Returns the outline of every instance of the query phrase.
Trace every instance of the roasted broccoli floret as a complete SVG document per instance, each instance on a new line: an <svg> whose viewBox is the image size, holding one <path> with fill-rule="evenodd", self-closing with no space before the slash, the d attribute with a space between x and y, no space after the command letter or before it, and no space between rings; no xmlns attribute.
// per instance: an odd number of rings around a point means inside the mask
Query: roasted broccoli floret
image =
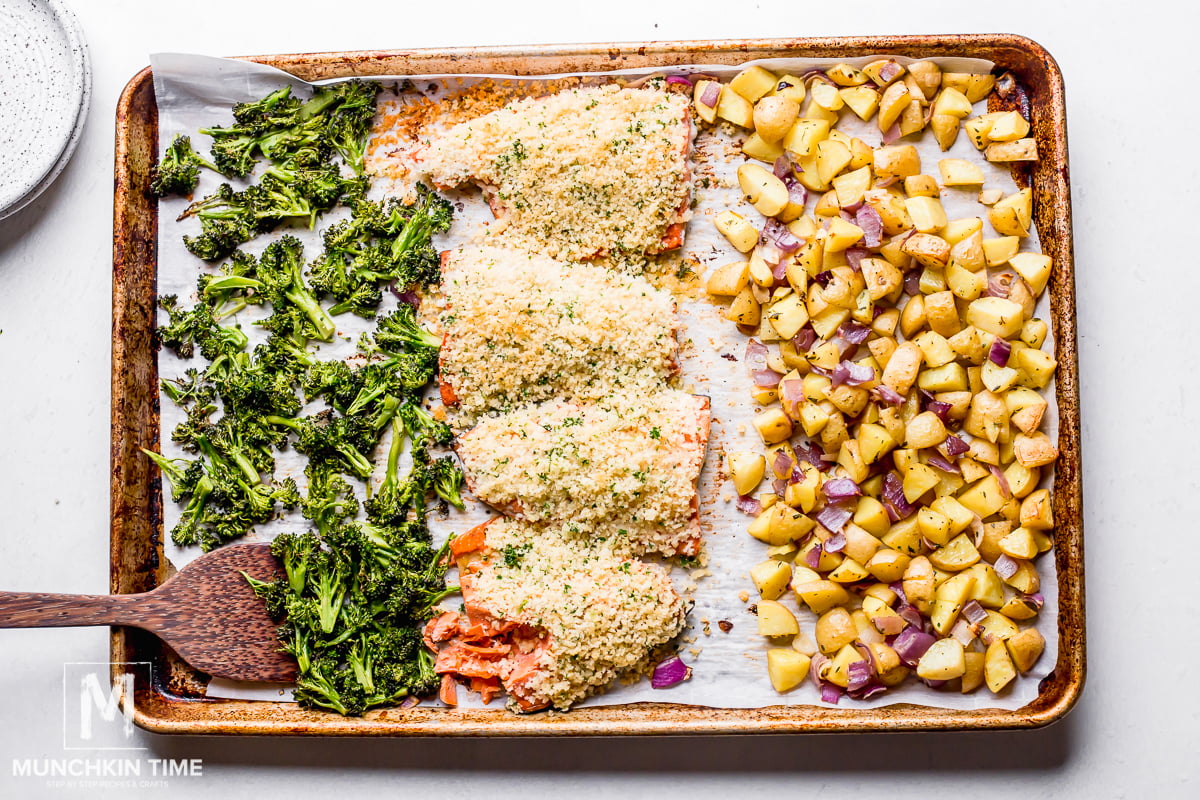
<svg viewBox="0 0 1200 800"><path fill-rule="evenodd" d="M200 167L216 171L217 167L194 152L191 146L190 137L180 134L175 137L153 169L150 190L155 196L162 197L173 194L182 195L190 195L198 184Z"/></svg>

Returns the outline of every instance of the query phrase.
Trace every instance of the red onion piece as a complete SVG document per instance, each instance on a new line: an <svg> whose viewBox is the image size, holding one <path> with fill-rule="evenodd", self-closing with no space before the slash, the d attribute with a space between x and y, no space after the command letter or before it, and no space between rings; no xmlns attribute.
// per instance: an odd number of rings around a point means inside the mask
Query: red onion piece
<svg viewBox="0 0 1200 800"><path fill-rule="evenodd" d="M1003 338L995 337L989 351L988 357L990 361L998 366L1003 367L1007 366L1011 350L1011 344Z"/></svg>
<svg viewBox="0 0 1200 800"><path fill-rule="evenodd" d="M744 359L748 369L752 374L757 371L762 370L767 368L767 362L768 348L763 344L751 338L747 343Z"/></svg>
<svg viewBox="0 0 1200 800"><path fill-rule="evenodd" d="M1002 273L999 275L989 278L987 292L985 293L989 296L1006 298L1009 296L1013 275L1010 273Z"/></svg>
<svg viewBox="0 0 1200 800"><path fill-rule="evenodd" d="M669 84L681 85L691 87L693 86L692 81L682 75L670 75L666 77L666 83Z"/></svg>
<svg viewBox="0 0 1200 800"><path fill-rule="evenodd" d="M872 623L880 633L886 636L890 636L899 634L910 623L901 617L893 615L874 617L871 619Z"/></svg>
<svg viewBox="0 0 1200 800"><path fill-rule="evenodd" d="M853 214L846 210L843 209L839 211L839 216L845 221L854 224L855 218Z"/></svg>
<svg viewBox="0 0 1200 800"><path fill-rule="evenodd" d="M804 461L811 464L822 471L828 470L832 465L832 461L833 457L827 457L821 449L813 443L805 445L795 446L794 450L799 458Z"/></svg>
<svg viewBox="0 0 1200 800"><path fill-rule="evenodd" d="M922 630L924 626L924 619L918 610L913 606L906 604L895 609L898 615L917 630Z"/></svg>
<svg viewBox="0 0 1200 800"><path fill-rule="evenodd" d="M806 83L814 79L820 80L836 88L838 87L837 83L830 78L825 72L819 69L813 69L805 72L800 78Z"/></svg>
<svg viewBox="0 0 1200 800"><path fill-rule="evenodd" d="M760 238L767 240L772 244L783 254L792 253L800 247L801 241L782 223L775 219L769 219L764 227ZM779 261L783 260L781 255Z"/></svg>
<svg viewBox="0 0 1200 800"><path fill-rule="evenodd" d="M832 272L829 270L825 270L818 273L813 279L823 288L826 287L832 278Z"/></svg>
<svg viewBox="0 0 1200 800"><path fill-rule="evenodd" d="M914 269L905 275L904 280L904 292L912 297L920 294L920 281L921 271Z"/></svg>
<svg viewBox="0 0 1200 800"><path fill-rule="evenodd" d="M828 504L819 512L815 516L816 521L831 532L836 533L841 532L852 517L852 511L833 504Z"/></svg>
<svg viewBox="0 0 1200 800"><path fill-rule="evenodd" d="M976 637L969 623L964 619L959 619L951 629L950 636L958 641L966 648Z"/></svg>
<svg viewBox="0 0 1200 800"><path fill-rule="evenodd" d="M790 455L784 450L778 450L772 464L773 469L776 475L790 475L794 465L794 461Z"/></svg>
<svg viewBox="0 0 1200 800"><path fill-rule="evenodd" d="M842 694L842 689L834 684L823 681L821 695L822 702L837 705Z"/></svg>
<svg viewBox="0 0 1200 800"><path fill-rule="evenodd" d="M873 681L866 686L856 692L848 693L853 699L860 700L867 700L877 695L887 691L887 687L880 683Z"/></svg>
<svg viewBox="0 0 1200 800"><path fill-rule="evenodd" d="M848 265L856 271L861 271L861 265L862 259L870 256L870 251L863 247L854 246L844 251Z"/></svg>
<svg viewBox="0 0 1200 800"><path fill-rule="evenodd" d="M773 241L760 236L760 245L758 249L758 254L761 259L769 265L776 265L784 260L784 252L778 248Z"/></svg>
<svg viewBox="0 0 1200 800"><path fill-rule="evenodd" d="M881 384L871 389L871 394L876 397L879 401L889 405L899 406L904 404L904 398L893 389L885 384Z"/></svg>
<svg viewBox="0 0 1200 800"><path fill-rule="evenodd" d="M1013 559L1006 554L1001 554L994 563L994 569L1002 580L1007 580L1017 573L1019 567L1017 561Z"/></svg>
<svg viewBox="0 0 1200 800"><path fill-rule="evenodd" d="M962 612L963 617L970 623L974 624L982 622L988 616L986 610L979 604L977 600L972 599L963 605Z"/></svg>
<svg viewBox="0 0 1200 800"><path fill-rule="evenodd" d="M1044 596L1040 593L1029 594L1021 595L1021 601L1035 611L1039 611L1044 605Z"/></svg>
<svg viewBox="0 0 1200 800"><path fill-rule="evenodd" d="M655 689L668 689L691 678L692 670L677 656L673 656L657 664L651 676L651 686Z"/></svg>
<svg viewBox="0 0 1200 800"><path fill-rule="evenodd" d="M867 339L871 331L869 327L853 321L847 320L840 325L837 330L837 335L841 338L848 342L856 345L861 344Z"/></svg>
<svg viewBox="0 0 1200 800"><path fill-rule="evenodd" d="M822 486L822 490L826 497L834 501L844 500L855 497L861 496L861 492L860 488L856 482L849 478L837 478L826 481Z"/></svg>
<svg viewBox="0 0 1200 800"><path fill-rule="evenodd" d="M870 205L864 204L856 211L855 224L864 231L863 244L871 248L879 247L882 241L883 227L881 218L877 211Z"/></svg>
<svg viewBox="0 0 1200 800"><path fill-rule="evenodd" d="M908 601L907 600L906 594L903 588L903 580L897 580L890 584L889 585L889 589L894 592L902 605L907 605Z"/></svg>
<svg viewBox="0 0 1200 800"><path fill-rule="evenodd" d="M894 123L888 130L883 132L882 137L882 141L884 145L890 145L897 141L901 138L900 128L898 123Z"/></svg>
<svg viewBox="0 0 1200 800"><path fill-rule="evenodd" d="M893 175L877 180L874 185L879 188L886 188L898 182L899 178Z"/></svg>
<svg viewBox="0 0 1200 800"><path fill-rule="evenodd" d="M799 379L793 378L786 380L782 380L779 385L780 397L781 404L790 417L794 419L798 417L798 406L804 401L803 382Z"/></svg>
<svg viewBox="0 0 1200 800"><path fill-rule="evenodd" d="M870 661L866 660L852 662L848 667L848 683L847 690L854 692L858 691L866 687L871 681L874 676L874 670Z"/></svg>
<svg viewBox="0 0 1200 800"><path fill-rule="evenodd" d="M757 498L750 495L740 495L736 503L736 506L740 512L753 516L756 516L761 513L762 509L760 501Z"/></svg>
<svg viewBox="0 0 1200 800"><path fill-rule="evenodd" d="M783 376L771 369L766 369L762 370L755 370L753 376L756 386L763 388L773 389L777 387L782 377Z"/></svg>
<svg viewBox="0 0 1200 800"><path fill-rule="evenodd" d="M773 174L778 178L783 180L788 176L792 174L792 167L790 159L785 155L781 155L775 161L773 165Z"/></svg>
<svg viewBox="0 0 1200 800"><path fill-rule="evenodd" d="M926 633L914 626L909 626L897 636L892 645L897 654L904 663L911 667L915 666L921 657L936 641L935 637Z"/></svg>
<svg viewBox="0 0 1200 800"><path fill-rule="evenodd" d="M807 203L807 189L797 180L790 176L784 181L788 189L789 197L789 203L795 204L802 207ZM803 171L797 167L797 171Z"/></svg>
<svg viewBox="0 0 1200 800"><path fill-rule="evenodd" d="M989 470L996 479L999 486L1002 497L1006 499L1012 498L1012 491L1005 475L997 466L989 465Z"/></svg>
<svg viewBox="0 0 1200 800"><path fill-rule="evenodd" d="M715 108L719 99L721 90L720 85L714 82L707 84L699 99L700 103L710 108Z"/></svg>
<svg viewBox="0 0 1200 800"><path fill-rule="evenodd" d="M902 478L894 471L889 471L885 477L882 494L886 502L892 506L902 519L909 517L916 511L915 507L908 502L904 494Z"/></svg>
<svg viewBox="0 0 1200 800"><path fill-rule="evenodd" d="M772 483L774 493L781 499L785 496L788 481L785 479L775 478Z"/></svg>
<svg viewBox="0 0 1200 800"><path fill-rule="evenodd" d="M847 382L850 375L849 370L844 366L845 362L841 362L833 369L831 377L831 385L835 388Z"/></svg>
<svg viewBox="0 0 1200 800"><path fill-rule="evenodd" d="M805 561L806 565L815 570L818 569L820 559L823 553L822 545L818 544L810 549L805 556Z"/></svg>
<svg viewBox="0 0 1200 800"><path fill-rule="evenodd" d="M823 549L828 553L834 553L842 551L846 545L846 538L844 533L838 532L823 543Z"/></svg>
<svg viewBox="0 0 1200 800"><path fill-rule="evenodd" d="M420 699L413 695L409 695L402 700L397 708L406 709L416 706L420 703Z"/></svg>
<svg viewBox="0 0 1200 800"><path fill-rule="evenodd" d="M834 370L831 378L832 386L836 387L845 384L852 386L859 386L874 379L875 374L872 368L866 365L850 361L842 360Z"/></svg>
<svg viewBox="0 0 1200 800"><path fill-rule="evenodd" d="M951 405L942 401L932 400L926 404L926 410L930 411L939 417L943 423L947 421L949 413L951 409Z"/></svg>
<svg viewBox="0 0 1200 800"><path fill-rule="evenodd" d="M415 308L419 308L421 301L420 296L414 292L407 290L393 282L389 286L390 291L396 296L401 303L405 303L411 305Z"/></svg>
<svg viewBox="0 0 1200 800"><path fill-rule="evenodd" d="M940 453L934 452L928 456L927 463L931 466L948 473L961 473L960 468L955 464L942 457Z"/></svg>
<svg viewBox="0 0 1200 800"><path fill-rule="evenodd" d="M1010 72L1006 72L996 80L994 87L996 92L1001 98L1006 99L1011 95L1016 85L1014 76Z"/></svg>
<svg viewBox="0 0 1200 800"><path fill-rule="evenodd" d="M950 434L942 444L945 448L948 457L955 458L968 452L970 448L969 445L957 436Z"/></svg>
<svg viewBox="0 0 1200 800"><path fill-rule="evenodd" d="M879 69L879 78L886 83L891 81L903 71L903 67L896 62L892 61L888 61Z"/></svg>
<svg viewBox="0 0 1200 800"><path fill-rule="evenodd" d="M787 273L787 264L784 260L771 266L772 275L776 283L780 284L786 281Z"/></svg>
<svg viewBox="0 0 1200 800"><path fill-rule="evenodd" d="M806 352L813 347L818 337L815 331L810 324L806 324L792 339L794 345L798 351Z"/></svg>

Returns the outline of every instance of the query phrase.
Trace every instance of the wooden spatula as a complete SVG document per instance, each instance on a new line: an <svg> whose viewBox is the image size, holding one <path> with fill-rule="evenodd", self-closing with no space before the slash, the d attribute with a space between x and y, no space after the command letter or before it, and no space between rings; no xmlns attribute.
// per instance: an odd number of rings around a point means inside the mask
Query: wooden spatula
<svg viewBox="0 0 1200 800"><path fill-rule="evenodd" d="M296 660L278 652L277 623L273 622L241 573L263 580L273 580L282 570L266 544L230 545L202 556L155 590L141 594L96 596L37 593L0 592L0 628L99 626L133 626L155 633L193 667L217 677L243 681L290 682L298 676Z"/></svg>

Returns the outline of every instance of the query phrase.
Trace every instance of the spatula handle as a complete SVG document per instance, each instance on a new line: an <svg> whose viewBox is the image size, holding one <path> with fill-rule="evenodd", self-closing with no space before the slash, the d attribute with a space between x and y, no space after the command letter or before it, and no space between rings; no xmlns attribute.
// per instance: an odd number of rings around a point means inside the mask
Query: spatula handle
<svg viewBox="0 0 1200 800"><path fill-rule="evenodd" d="M100 626L134 624L133 618L145 599L145 595L77 595L42 593L0 592L0 628Z"/></svg>

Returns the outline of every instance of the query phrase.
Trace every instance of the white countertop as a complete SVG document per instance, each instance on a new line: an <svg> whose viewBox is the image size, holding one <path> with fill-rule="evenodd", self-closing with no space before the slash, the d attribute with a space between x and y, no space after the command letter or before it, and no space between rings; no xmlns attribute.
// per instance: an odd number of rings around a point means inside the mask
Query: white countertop
<svg viewBox="0 0 1200 800"><path fill-rule="evenodd" d="M105 753L63 750L64 662L107 661L107 629L0 631L0 797L264 797L389 794L401 797L683 796L705 798L786 796L928 798L933 788L943 797L1193 797L1200 793L1200 671L1195 618L1200 508L1200 427L1190 415L1200 409L1200 369L1182 343L1200 341L1194 329L1200 270L1191 239L1200 223L1194 138L1200 126L1191 27L1163 0L1132 6L1101 0L1068 10L1050 2L896 4L866 0L851 5L786 2L658 4L620 0L574 8L565 3L431 5L437 16L423 20L398 2L268 4L229 0L71 0L90 43L94 81L91 112L79 148L55 186L0 228L0 588L27 591L107 593L111 214L114 109L119 92L155 50L222 55L414 47L819 35L1007 31L1035 38L1054 55L1066 77L1074 212L1086 506L1089 674L1083 698L1065 720L1042 731L1004 733L612 740L382 741L171 738L135 732L136 758L202 759L202 775L169 778L167 791L144 769L141 789L116 779L85 789L16 774L29 759L97 759Z"/></svg>

